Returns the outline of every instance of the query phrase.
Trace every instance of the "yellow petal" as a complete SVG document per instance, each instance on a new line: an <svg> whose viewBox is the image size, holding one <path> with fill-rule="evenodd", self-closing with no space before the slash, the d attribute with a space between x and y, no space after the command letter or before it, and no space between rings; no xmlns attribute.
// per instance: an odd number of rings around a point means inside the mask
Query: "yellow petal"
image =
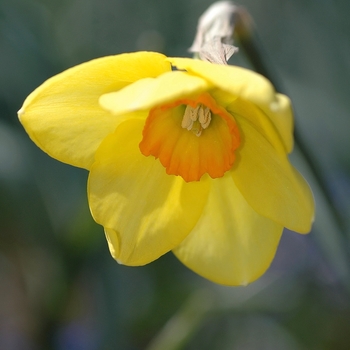
<svg viewBox="0 0 350 350"><path fill-rule="evenodd" d="M100 97L100 102L101 106L116 115L122 114L138 110L147 110L163 104L173 102L180 98L185 98L190 96L197 95L208 89L209 84L201 78L192 76L186 73L178 71L173 71L165 73L154 79L150 78L141 80L119 91L106 94Z"/></svg>
<svg viewBox="0 0 350 350"><path fill-rule="evenodd" d="M167 58L171 63L180 69L184 69L207 80L215 86L233 95L249 101L261 108L270 119L280 134L284 142L288 152L292 151L293 143L292 129L293 127L293 119L291 106L289 98L281 94L276 94L273 86L266 78L250 70L235 66L218 65L207 62L185 58ZM228 99L227 95L224 101Z"/></svg>
<svg viewBox="0 0 350 350"><path fill-rule="evenodd" d="M215 86L236 96L239 96L252 102L258 104L269 104L275 100L275 92L271 83L264 77L252 71L237 66L221 65L211 63L203 61L186 58L167 58L171 63L179 69L184 69L191 73L199 76L207 80Z"/></svg>
<svg viewBox="0 0 350 350"><path fill-rule="evenodd" d="M227 111L231 113L234 116L240 116L246 119L253 124L260 134L264 135L265 138L272 144L276 151L284 155L287 153L287 149L285 143L284 143L280 134L271 120L263 111L254 104L248 101L241 98L236 98L233 102L226 106ZM292 137L292 130L290 130L290 137Z"/></svg>
<svg viewBox="0 0 350 350"><path fill-rule="evenodd" d="M106 135L114 131L120 120L112 116L99 106L98 99L104 93L117 90L139 79L147 77L155 77L170 70L170 64L165 61L165 56L155 53L140 52L100 58L74 67L48 80L29 95L19 113L20 120L29 135L36 144L51 156L61 161L78 167L89 168L93 161L93 156L97 148Z"/></svg>
<svg viewBox="0 0 350 350"><path fill-rule="evenodd" d="M128 265L141 265L149 263L172 249L182 241L194 227L204 207L208 193L208 182L204 181L199 182L187 183L180 177L166 175L165 170L158 160L144 156L140 153L139 146L142 136L143 121L139 120L128 120L118 126L115 132L107 137L103 142L96 153L96 160L91 169L88 188L90 206L94 219L104 227L113 256L118 262Z"/></svg>
<svg viewBox="0 0 350 350"><path fill-rule="evenodd" d="M289 153L292 151L294 142L293 135L293 130L294 126L293 119L293 113L290 99L286 96L282 94L276 93L275 100L274 102L267 106L261 105L260 107L264 112L270 119L280 134L285 145L287 152Z"/></svg>
<svg viewBox="0 0 350 350"><path fill-rule="evenodd" d="M314 215L314 203L311 191L307 183L289 162L286 156L278 154L271 144L262 136L248 120L239 116L234 116L240 129L242 140L241 146L236 152L237 156L237 160L231 173L236 185L246 200L253 209L261 215L271 219L292 230L302 233L306 233L310 231Z"/></svg>
<svg viewBox="0 0 350 350"><path fill-rule="evenodd" d="M212 180L208 201L203 213L196 226L189 236L173 251L181 262L200 275L217 283L228 285L245 285L255 280L263 274L269 266L275 254L283 228L281 225L259 215L249 206L235 185L231 177L226 174L223 178Z"/></svg>

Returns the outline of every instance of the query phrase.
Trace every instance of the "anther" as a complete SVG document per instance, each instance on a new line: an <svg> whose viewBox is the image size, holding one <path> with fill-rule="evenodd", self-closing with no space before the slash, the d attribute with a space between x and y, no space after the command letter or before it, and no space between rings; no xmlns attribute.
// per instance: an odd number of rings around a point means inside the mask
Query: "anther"
<svg viewBox="0 0 350 350"><path fill-rule="evenodd" d="M209 126L211 119L211 112L209 108L201 104L199 104L194 108L189 105L186 106L185 112L182 120L181 127L192 131L195 135L199 137L204 129L205 129Z"/></svg>

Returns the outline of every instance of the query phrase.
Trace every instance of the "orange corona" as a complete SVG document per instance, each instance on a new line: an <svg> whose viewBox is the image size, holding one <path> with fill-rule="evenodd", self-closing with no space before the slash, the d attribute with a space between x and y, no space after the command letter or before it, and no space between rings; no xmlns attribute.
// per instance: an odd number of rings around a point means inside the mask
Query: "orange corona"
<svg viewBox="0 0 350 350"><path fill-rule="evenodd" d="M235 158L235 150L240 146L240 135L234 117L221 107L217 105L214 99L207 93L192 99L182 99L173 103L154 108L150 112L143 131L143 138L139 146L143 155L148 156L152 155L157 158L166 169L167 174L181 176L186 182L197 181L207 172L211 178L218 178L223 176L225 172L232 168Z"/></svg>

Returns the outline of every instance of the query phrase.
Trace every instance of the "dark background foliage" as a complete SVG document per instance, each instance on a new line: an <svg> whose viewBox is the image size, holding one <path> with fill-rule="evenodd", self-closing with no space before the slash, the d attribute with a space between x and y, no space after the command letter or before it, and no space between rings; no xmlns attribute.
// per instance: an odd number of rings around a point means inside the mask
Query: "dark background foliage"
<svg viewBox="0 0 350 350"><path fill-rule="evenodd" d="M243 0L239 3L245 6L254 19L267 62L275 70L294 104L297 126L320 177L325 181L323 188L319 186L298 147L291 158L314 188L318 211L314 228L310 235L303 236L285 231L273 265L262 278L245 288L224 287L215 285L194 274L179 263L171 253L144 267L134 268L119 265L110 257L102 228L91 220L86 197L86 172L60 163L50 158L32 144L19 123L16 114L26 96L47 78L71 66L99 56L138 50L156 50L171 56L188 56L187 50L194 37L198 17L212 2L204 0L0 0L0 348L6 350L52 349L67 350L123 349L127 350L224 349L348 349L350 345L349 213L350 207L349 111L350 3L346 0ZM236 59L239 64L249 65L241 52ZM330 204L323 195L325 187L330 192Z"/></svg>

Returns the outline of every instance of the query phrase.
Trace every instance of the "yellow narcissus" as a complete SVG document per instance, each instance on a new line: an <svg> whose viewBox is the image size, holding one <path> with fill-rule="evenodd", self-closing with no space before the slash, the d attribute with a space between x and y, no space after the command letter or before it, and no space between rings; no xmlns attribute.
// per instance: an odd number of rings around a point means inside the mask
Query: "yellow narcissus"
<svg viewBox="0 0 350 350"><path fill-rule="evenodd" d="M100 58L74 67L46 81L27 98L19 113L20 120L32 140L49 155L63 162L89 170L88 196L91 212L96 222L103 225L111 253L119 263L133 266L146 264L172 250L179 260L201 276L218 283L228 285L244 285L256 279L264 273L273 259L284 227L300 233L308 233L315 213L312 194L306 182L286 158L293 146L291 105L288 98L275 92L270 82L258 74L240 67L220 65L186 58L168 58L161 54L149 52L140 52Z"/></svg>

